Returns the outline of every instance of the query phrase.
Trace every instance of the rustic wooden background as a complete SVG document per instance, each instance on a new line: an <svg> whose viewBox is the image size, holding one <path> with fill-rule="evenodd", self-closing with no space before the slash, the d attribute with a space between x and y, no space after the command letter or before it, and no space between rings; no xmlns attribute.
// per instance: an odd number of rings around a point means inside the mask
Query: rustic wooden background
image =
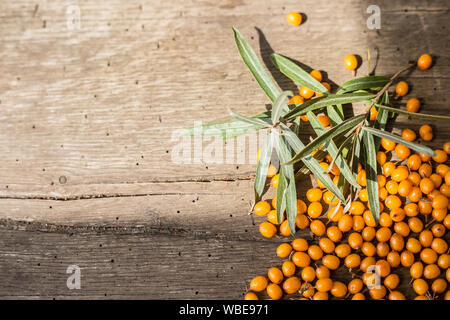
<svg viewBox="0 0 450 320"><path fill-rule="evenodd" d="M252 189L253 164L175 164L171 162L172 131L192 125L194 120L212 121L229 120L226 109L230 107L248 115L261 111L268 101L238 56L230 27L237 26L265 60L273 50L298 60L310 67L326 71L328 80L338 84L352 77L343 66L343 57L349 53L359 54L365 61L357 73L366 74L366 47L371 48L373 64L378 51L377 73L390 75L423 52L433 53L436 63L430 71L410 73L411 95L422 99L424 112L447 115L450 65L449 8L447 0L388 1L342 1L316 0L294 1L207 0L165 1L29 1L0 1L0 298L198 298L241 299L249 279L280 263L275 254L277 243L286 239L265 240L258 233L257 223L262 220L247 215ZM367 30L368 4L378 4L381 9L381 30ZM69 290L66 286L68 264L81 267L81 290ZM293 10L304 12L308 19L301 27L292 27L285 22L286 13ZM437 137L431 144L439 147L449 136L448 128L438 122L433 124ZM67 10L72 4L80 8L80 29L72 28ZM399 116L395 129L409 126L417 130L419 123ZM283 89L292 89L293 84L273 72Z"/></svg>

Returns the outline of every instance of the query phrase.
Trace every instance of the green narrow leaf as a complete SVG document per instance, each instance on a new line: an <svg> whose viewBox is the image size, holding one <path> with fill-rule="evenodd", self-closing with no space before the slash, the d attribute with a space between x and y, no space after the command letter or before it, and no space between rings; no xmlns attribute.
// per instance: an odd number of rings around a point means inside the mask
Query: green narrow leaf
<svg viewBox="0 0 450 320"><path fill-rule="evenodd" d="M358 90L362 90L376 88L382 88L391 80L387 77L383 76L363 76L365 77L356 78L345 82L337 91L337 93L341 93L352 92Z"/></svg>
<svg viewBox="0 0 450 320"><path fill-rule="evenodd" d="M302 159L302 160L306 167L310 170L312 174L324 184L327 189L331 191L334 195L345 203L345 199L343 195L336 185L333 182L320 165L317 159L312 156L308 155ZM294 152L299 153L305 147L296 134L287 127L286 125L282 124L281 127L283 136L284 136L288 145L292 148Z"/></svg>
<svg viewBox="0 0 450 320"><path fill-rule="evenodd" d="M329 94L328 90L318 81L314 78L307 72L295 63L289 59L285 57L275 53L274 52L271 56L272 61L276 67L278 67L280 71L293 81L301 85L305 86L314 91L323 94Z"/></svg>
<svg viewBox="0 0 450 320"><path fill-rule="evenodd" d="M337 111L337 106L327 106L327 114L333 126L335 126L341 123L344 119L343 114L342 116L338 110Z"/></svg>
<svg viewBox="0 0 450 320"><path fill-rule="evenodd" d="M244 134L250 131L257 130L264 128L266 126L251 124L247 122L235 120L234 121L220 122L190 127L183 129L181 136L220 136L224 139L227 139ZM265 122L270 121L270 118L265 118Z"/></svg>
<svg viewBox="0 0 450 320"><path fill-rule="evenodd" d="M283 166L280 166L279 175L279 181L277 191L276 212L277 210L277 221L282 221L283 216L284 212L286 209L286 200L285 196L288 183L286 178L284 174Z"/></svg>
<svg viewBox="0 0 450 320"><path fill-rule="evenodd" d="M366 115L362 114L346 120L340 124L332 128L316 138L306 146L291 159L288 163L294 163L301 160L302 158L307 156L316 149L329 140L336 136L349 130L354 130L360 122L364 120L365 116Z"/></svg>
<svg viewBox="0 0 450 320"><path fill-rule="evenodd" d="M408 141L397 135L390 133L386 131L382 131L374 128L363 126L363 130L381 138L384 138L401 144L409 148L418 152L433 156L436 156L435 152L430 148L426 146L415 143Z"/></svg>
<svg viewBox="0 0 450 320"><path fill-rule="evenodd" d="M399 114L402 114L417 118L432 120L440 120L450 122L450 118L449 116L437 115L433 115L421 113L410 112L400 109L394 108L379 104L375 104L375 106L381 109L391 112Z"/></svg>
<svg viewBox="0 0 450 320"><path fill-rule="evenodd" d="M264 126L268 128L272 126L271 125L263 120L259 118L254 118L241 115L231 110L228 110L229 114L238 120L252 124L258 126Z"/></svg>
<svg viewBox="0 0 450 320"><path fill-rule="evenodd" d="M360 187L356 180L353 176L350 168L344 159L340 155L339 157L338 148L332 138L329 138L325 143L325 148L334 160L340 171L347 181L355 187L358 188ZM327 133L325 129L314 113L308 111L307 115L310 122L313 128L317 135L317 136L321 136L322 134Z"/></svg>
<svg viewBox="0 0 450 320"><path fill-rule="evenodd" d="M278 122L281 114L284 108L284 111L287 107L288 109L286 101L285 100L290 94L292 97L293 93L290 91L285 91L279 95L276 100L272 108L271 114L272 124L274 124Z"/></svg>
<svg viewBox="0 0 450 320"><path fill-rule="evenodd" d="M254 51L248 43L240 32L233 26L233 30L236 44L239 52L244 62L250 70L256 80L263 90L267 95L271 101L275 101L276 97L281 93L280 89L277 87L275 83L261 63Z"/></svg>
<svg viewBox="0 0 450 320"><path fill-rule="evenodd" d="M271 131L268 136L267 136L260 154L260 156L256 172L256 175L254 183L255 197L255 202L257 202L260 198L264 189L265 184L269 165L274 145L275 135L274 131Z"/></svg>
<svg viewBox="0 0 450 320"><path fill-rule="evenodd" d="M363 101L374 98L376 95L369 93L350 93L346 94L331 94L327 96L320 97L314 98L305 102L301 104L296 104L291 110L291 111L284 115L281 119L290 119L298 116L303 115L310 111L312 111L323 108L329 106L346 104Z"/></svg>
<svg viewBox="0 0 450 320"><path fill-rule="evenodd" d="M367 187L370 209L375 220L378 224L380 214L379 197L378 187L377 172L377 165L375 145L373 137L369 132L364 135L364 141L365 143L364 148L366 152L366 158L367 162L365 166L366 174Z"/></svg>
<svg viewBox="0 0 450 320"><path fill-rule="evenodd" d="M328 171L332 171L331 170L336 161L343 151L349 142L353 140L354 136L353 135L349 135L340 146L337 151L336 155L334 156L332 161L329 165L329 167ZM353 175L350 169L350 174L353 178ZM346 162L346 166L348 167L348 165ZM344 157L344 156L345 155L341 156Z"/></svg>
<svg viewBox="0 0 450 320"><path fill-rule="evenodd" d="M286 216L291 233L293 236L295 233L295 225L297 213L297 199L296 192L295 179L293 165L281 165L285 174L288 185L287 185L285 193L286 209ZM283 137L276 141L276 149L280 159L280 162L284 162L284 160L289 159L291 155L291 153Z"/></svg>

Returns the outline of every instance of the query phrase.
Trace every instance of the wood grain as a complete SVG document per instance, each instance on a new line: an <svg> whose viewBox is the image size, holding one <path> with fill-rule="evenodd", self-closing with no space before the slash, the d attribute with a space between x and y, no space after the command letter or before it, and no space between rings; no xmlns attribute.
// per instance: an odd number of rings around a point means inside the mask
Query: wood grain
<svg viewBox="0 0 450 320"><path fill-rule="evenodd" d="M378 53L376 73L390 75L424 52L432 53L436 62L433 68L424 72L415 70L407 76L411 87L410 97L415 96L422 100L424 113L447 114L450 61L448 46L449 8L446 1L376 1L382 11L381 30L368 30L366 7L374 1L343 1L333 4L324 0L260 2L247 0L207 1L130 1L116 0L105 2L76 1L81 13L80 30L68 28L66 10L71 3L58 0L0 2L0 146L0 297L7 298L109 298L240 298L248 279L278 262L273 251L281 239L265 241L258 234L257 225L262 219L247 215L255 166L251 163L218 164L214 163L180 164L172 163L173 131L192 125L200 119L204 122L228 120L227 107L249 115L262 111L268 101L238 56L232 37L231 26L238 27L265 62L281 88L296 90L296 86L277 72L268 61L269 53L275 51L302 62L307 67L326 71L326 79L335 87L352 76L341 64L347 53L359 54L364 59L357 75L367 73L366 45L371 49L373 68ZM65 288L67 264L78 264L82 267L85 286L77 293ZM436 137L430 144L437 148L450 138L446 123L434 122ZM285 13L298 9L307 15L306 23L296 28L285 23ZM393 127L394 133L407 126L417 130L421 122L400 116ZM311 182L307 181L298 188L300 198ZM308 129L301 133L305 143L313 133ZM396 105L404 105L407 99L401 99Z"/></svg>

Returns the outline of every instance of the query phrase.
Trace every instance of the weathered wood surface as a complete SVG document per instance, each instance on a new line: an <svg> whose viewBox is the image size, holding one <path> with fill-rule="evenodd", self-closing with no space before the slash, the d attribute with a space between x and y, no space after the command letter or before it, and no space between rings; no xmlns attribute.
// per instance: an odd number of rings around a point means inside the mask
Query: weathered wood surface
<svg viewBox="0 0 450 320"><path fill-rule="evenodd" d="M240 298L248 279L280 261L274 255L275 244L284 239L264 240L258 235L256 224L260 219L247 216L254 164L176 164L171 162L172 133L201 119L205 122L228 120L227 107L248 115L260 111L268 101L237 55L230 27L236 25L264 59L274 50L314 68L325 70L329 81L339 84L352 76L342 65L343 57L350 52L360 55L365 60L358 73L366 73L366 46L379 53L377 74L392 74L424 51L436 55L436 65L427 72L414 71L409 75L411 95L422 99L424 112L447 114L450 64L448 5L446 1L375 1L382 9L382 26L377 32L366 28L366 7L373 1L340 1L333 5L328 1L246 1L123 1L104 2L77 1L81 14L81 29L68 30L66 11L71 3L63 1L5 1L0 3L0 155L0 298L49 298L79 297L96 298L163 298ZM65 269L72 263L82 267L82 290L67 290ZM308 20L297 29L288 25L283 17L291 10L305 11ZM437 147L450 138L448 128L441 122L432 123L437 137L430 145ZM394 131L407 126L418 129L419 123L399 116ZM274 76L283 89L294 89L293 84L274 72ZM302 138L306 141L311 132L307 130Z"/></svg>

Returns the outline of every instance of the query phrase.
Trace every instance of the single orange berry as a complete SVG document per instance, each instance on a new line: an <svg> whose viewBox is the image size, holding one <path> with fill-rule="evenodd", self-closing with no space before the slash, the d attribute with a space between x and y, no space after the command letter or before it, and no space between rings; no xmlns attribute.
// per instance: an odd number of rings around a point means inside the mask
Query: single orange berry
<svg viewBox="0 0 450 320"><path fill-rule="evenodd" d="M307 216L303 214L298 214L296 218L296 226L301 230L302 230L306 229L309 225L310 222Z"/></svg>
<svg viewBox="0 0 450 320"><path fill-rule="evenodd" d="M420 137L425 141L431 141L433 138L433 131L431 126L425 124L420 127L419 132Z"/></svg>
<svg viewBox="0 0 450 320"><path fill-rule="evenodd" d="M319 217L322 213L323 208L321 203L317 201L313 202L308 206L308 214L310 217L315 219Z"/></svg>
<svg viewBox="0 0 450 320"><path fill-rule="evenodd" d="M397 144L395 148L395 152L398 157L398 158L402 159L406 159L410 156L410 152L411 153L409 148L403 145L399 144Z"/></svg>
<svg viewBox="0 0 450 320"><path fill-rule="evenodd" d="M262 291L267 288L268 282L268 281L266 277L262 276L258 276L254 278L253 278L250 283L250 289L253 291L258 292Z"/></svg>
<svg viewBox="0 0 450 320"><path fill-rule="evenodd" d="M408 100L406 104L406 111L410 112L414 112L415 113L419 111L420 107L421 104L419 99L415 98L412 98Z"/></svg>
<svg viewBox="0 0 450 320"><path fill-rule="evenodd" d="M272 223L268 222L264 222L260 224L260 232L264 237L271 238L277 233L277 229L276 228Z"/></svg>
<svg viewBox="0 0 450 320"><path fill-rule="evenodd" d="M283 289L285 293L290 294L296 293L300 288L301 284L299 277L293 276L291 277L290 277L283 282Z"/></svg>
<svg viewBox="0 0 450 320"><path fill-rule="evenodd" d="M395 89L397 96L401 97L406 95L408 93L409 89L409 88L408 84L404 81L399 81L401 82L398 82Z"/></svg>
<svg viewBox="0 0 450 320"><path fill-rule="evenodd" d="M259 300L258 296L254 293L253 292L250 292L246 293L246 294L244 298L244 300Z"/></svg>
<svg viewBox="0 0 450 320"><path fill-rule="evenodd" d="M431 55L427 54L422 54L419 58L417 62L417 66L422 70L425 70L430 68L432 64L432 59Z"/></svg>
<svg viewBox="0 0 450 320"><path fill-rule="evenodd" d="M303 252L295 252L292 256L292 262L298 267L304 268L305 267L309 265L311 260L309 255L307 253Z"/></svg>
<svg viewBox="0 0 450 320"><path fill-rule="evenodd" d="M409 172L406 166L400 165L402 166L399 166L395 169L393 171L391 175L391 178L395 181L399 182L404 180L408 178L409 174Z"/></svg>
<svg viewBox="0 0 450 320"><path fill-rule="evenodd" d="M340 261L338 257L333 255L327 255L323 257L322 262L324 266L331 270L335 270L339 267L340 263ZM316 284L317 286L317 283Z"/></svg>
<svg viewBox="0 0 450 320"><path fill-rule="evenodd" d="M310 73L311 76L315 79L320 82L322 81L322 75L320 71L318 70L312 70Z"/></svg>
<svg viewBox="0 0 450 320"><path fill-rule="evenodd" d="M270 185L275 188L279 187L278 186L279 180L279 174L277 174L271 178L271 180Z"/></svg>
<svg viewBox="0 0 450 320"><path fill-rule="evenodd" d="M421 160L419 155L415 154L414 154L410 156L409 157L407 161L407 165L410 170L418 170L420 167L422 163L422 160Z"/></svg>
<svg viewBox="0 0 450 320"><path fill-rule="evenodd" d="M432 180L428 178L423 178L420 183L419 185L420 189L423 193L427 194L431 193L434 189L435 188L434 184Z"/></svg>
<svg viewBox="0 0 450 320"><path fill-rule="evenodd" d="M330 120L328 116L324 115L320 115L318 116L317 117L317 118L320 122L322 125L322 126L327 127L330 125Z"/></svg>
<svg viewBox="0 0 450 320"><path fill-rule="evenodd" d="M375 107L371 107L370 110L370 120L372 121L376 120L378 115L378 111Z"/></svg>
<svg viewBox="0 0 450 320"><path fill-rule="evenodd" d="M280 284L282 282L284 275L283 277L283 273L279 268L275 267L273 267L268 270L268 277L270 281L276 284Z"/></svg>
<svg viewBox="0 0 450 320"><path fill-rule="evenodd" d="M432 158L435 162L439 163L443 163L447 161L448 160L448 156L446 152L442 150L436 149L438 150L434 150L436 154L436 156L432 156Z"/></svg>
<svg viewBox="0 0 450 320"><path fill-rule="evenodd" d="M281 258L285 258L289 256L289 255L292 251L292 247L291 245L286 243L283 243L279 245L276 251L277 255Z"/></svg>
<svg viewBox="0 0 450 320"><path fill-rule="evenodd" d="M282 290L279 285L274 283L271 283L267 286L266 291L268 296L273 300L280 300L283 294Z"/></svg>
<svg viewBox="0 0 450 320"><path fill-rule="evenodd" d="M297 214L303 214L307 211L307 207L305 202L303 200L297 199Z"/></svg>
<svg viewBox="0 0 450 320"><path fill-rule="evenodd" d="M311 230L315 235L320 237L321 236L325 233L326 229L326 228L323 222L319 220L313 220L310 225L310 228Z"/></svg>
<svg viewBox="0 0 450 320"><path fill-rule="evenodd" d="M349 70L356 70L356 69L358 66L358 61L355 55L351 54L350 54L346 56L344 60L345 67Z"/></svg>
<svg viewBox="0 0 450 320"><path fill-rule="evenodd" d="M305 86L302 86L299 92L302 97L306 99L310 99L315 93L314 91Z"/></svg>
<svg viewBox="0 0 450 320"><path fill-rule="evenodd" d="M287 237L292 235L291 231L289 227L289 223L288 220L286 220L282 222L279 228L280 234Z"/></svg>
<svg viewBox="0 0 450 320"><path fill-rule="evenodd" d="M450 141L448 141L444 143L443 146L443 150L448 154L450 154Z"/></svg>
<svg viewBox="0 0 450 320"><path fill-rule="evenodd" d="M418 170L419 175L422 177L430 177L432 173L432 166L430 164L426 163L422 163Z"/></svg>
<svg viewBox="0 0 450 320"><path fill-rule="evenodd" d="M300 104L304 102L304 100L301 96L297 95L293 96L289 101L288 104Z"/></svg>
<svg viewBox="0 0 450 320"><path fill-rule="evenodd" d="M291 25L298 26L301 24L302 20L302 16L300 13L296 12L289 12L286 17L287 20Z"/></svg>
<svg viewBox="0 0 450 320"><path fill-rule="evenodd" d="M383 138L381 140L381 146L387 151L391 151L395 149L396 143L390 140Z"/></svg>
<svg viewBox="0 0 450 320"><path fill-rule="evenodd" d="M414 142L417 137L417 136L415 132L413 130L406 128L407 129L403 129L401 135L404 139L412 142L413 140Z"/></svg>
<svg viewBox="0 0 450 320"><path fill-rule="evenodd" d="M330 226L326 231L328 238L334 242L339 242L342 238L342 233L337 226Z"/></svg>
<svg viewBox="0 0 450 320"><path fill-rule="evenodd" d="M403 237L407 237L409 235L410 231L410 229L407 223L403 221L399 221L401 222L396 222L394 225L394 231Z"/></svg>
<svg viewBox="0 0 450 320"><path fill-rule="evenodd" d="M307 241L305 239L301 238L296 238L298 239L294 239L291 244L294 250L297 251L307 251L308 247L309 246Z"/></svg>
<svg viewBox="0 0 450 320"><path fill-rule="evenodd" d="M411 192L413 187L412 183L408 180L404 180L402 181L401 181L398 187L398 194L403 197L407 197L410 193Z"/></svg>
<svg viewBox="0 0 450 320"><path fill-rule="evenodd" d="M391 176L392 172L396 169L396 165L392 162L388 161L390 162L386 162L382 167L383 171L383 174L387 177ZM394 146L393 150L395 148L395 144Z"/></svg>
<svg viewBox="0 0 450 320"><path fill-rule="evenodd" d="M311 245L308 249L308 254L311 258L312 259L316 261L321 259L323 255L323 252L321 248L317 245Z"/></svg>
<svg viewBox="0 0 450 320"><path fill-rule="evenodd" d="M296 267L294 263L292 261L288 260L286 261L284 261L282 265L282 271L285 277L290 277L294 275L296 271Z"/></svg>
<svg viewBox="0 0 450 320"><path fill-rule="evenodd" d="M270 212L271 208L270 204L266 201L260 201L256 203L253 209L253 213L254 213L259 216L263 216Z"/></svg>
<svg viewBox="0 0 450 320"><path fill-rule="evenodd" d="M376 156L377 162L381 165L379 166L383 166L386 162L387 158L386 153L382 152L383 151L378 151Z"/></svg>

